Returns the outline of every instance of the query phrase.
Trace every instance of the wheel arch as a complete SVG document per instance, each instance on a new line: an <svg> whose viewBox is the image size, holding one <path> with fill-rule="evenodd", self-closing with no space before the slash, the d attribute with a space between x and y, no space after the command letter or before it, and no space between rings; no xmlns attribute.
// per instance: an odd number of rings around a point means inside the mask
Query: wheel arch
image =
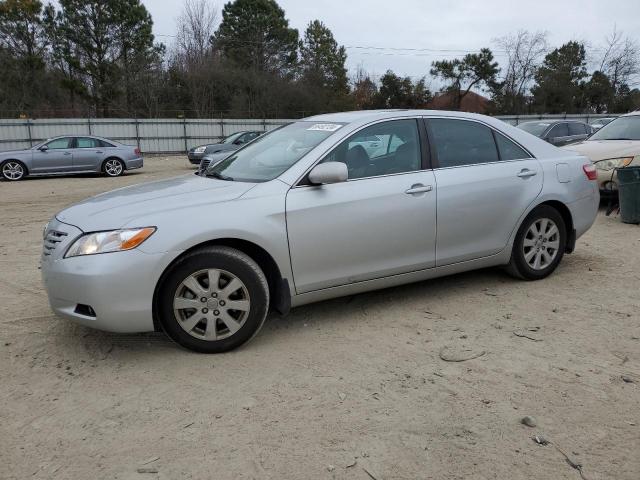
<svg viewBox="0 0 640 480"><path fill-rule="evenodd" d="M157 313L157 300L160 288L170 270L181 258L194 251L205 247L218 246L224 246L236 249L244 253L257 263L267 278L271 303L270 308L283 315L287 315L291 307L291 294L288 280L282 276L280 269L273 257L269 252L259 245L253 242L247 240L236 238L219 238L194 245L180 254L165 268L156 285L154 290L152 307L154 328L158 331L161 329Z"/></svg>
<svg viewBox="0 0 640 480"><path fill-rule="evenodd" d="M542 203L541 203L534 208L541 206L549 206L557 210L562 217L565 224L567 234L565 250L565 253L569 254L572 253L575 247L576 235L572 214L566 204L558 200L548 200Z"/></svg>

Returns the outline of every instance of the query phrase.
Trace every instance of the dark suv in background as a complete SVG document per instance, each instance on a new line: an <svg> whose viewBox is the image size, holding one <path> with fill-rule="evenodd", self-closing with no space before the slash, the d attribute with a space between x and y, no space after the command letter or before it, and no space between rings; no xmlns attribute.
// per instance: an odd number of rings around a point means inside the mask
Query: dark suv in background
<svg viewBox="0 0 640 480"><path fill-rule="evenodd" d="M594 129L589 125L583 122L564 120L550 121L543 120L527 122L517 125L517 127L542 139L556 146L564 146L584 140L593 133Z"/></svg>
<svg viewBox="0 0 640 480"><path fill-rule="evenodd" d="M190 149L187 154L190 163L196 165L200 165L202 158L208 155L215 154L219 154L223 152L232 152L259 136L265 132L259 131L240 131L228 136L218 143L198 146Z"/></svg>

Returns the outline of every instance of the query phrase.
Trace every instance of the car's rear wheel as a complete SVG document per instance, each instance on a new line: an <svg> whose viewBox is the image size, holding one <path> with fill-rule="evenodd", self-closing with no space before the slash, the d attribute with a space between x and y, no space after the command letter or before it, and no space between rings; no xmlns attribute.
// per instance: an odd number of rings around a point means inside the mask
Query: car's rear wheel
<svg viewBox="0 0 640 480"><path fill-rule="evenodd" d="M117 177L123 174L125 169L124 164L121 159L113 158L109 158L104 162L103 166L103 170L106 175L112 177Z"/></svg>
<svg viewBox="0 0 640 480"><path fill-rule="evenodd" d="M163 329L175 341L184 347L201 353L219 353L231 350L250 340L262 326L269 310L269 292L267 280L261 269L249 256L235 249L220 246L199 249L178 260L168 273L159 290L157 305L157 314Z"/></svg>
<svg viewBox="0 0 640 480"><path fill-rule="evenodd" d="M3 178L9 181L17 181L23 179L26 174L26 168L22 162L15 160L8 160L3 162L0 170Z"/></svg>
<svg viewBox="0 0 640 480"><path fill-rule="evenodd" d="M521 279L534 280L545 278L555 270L562 259L565 251L567 234L565 222L559 212L551 206L543 205L533 210L526 218L519 229L513 247L511 259L507 269L510 274Z"/></svg>

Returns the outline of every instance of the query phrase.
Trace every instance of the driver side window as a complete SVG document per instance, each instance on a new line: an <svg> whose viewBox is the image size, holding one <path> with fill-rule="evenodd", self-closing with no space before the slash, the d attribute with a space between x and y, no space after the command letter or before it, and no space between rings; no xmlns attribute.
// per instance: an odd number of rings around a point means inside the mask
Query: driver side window
<svg viewBox="0 0 640 480"><path fill-rule="evenodd" d="M349 180L421 170L421 157L420 144L417 123L415 119L382 122L363 129L351 136L340 144L322 160L322 163L329 162L341 162L347 165Z"/></svg>

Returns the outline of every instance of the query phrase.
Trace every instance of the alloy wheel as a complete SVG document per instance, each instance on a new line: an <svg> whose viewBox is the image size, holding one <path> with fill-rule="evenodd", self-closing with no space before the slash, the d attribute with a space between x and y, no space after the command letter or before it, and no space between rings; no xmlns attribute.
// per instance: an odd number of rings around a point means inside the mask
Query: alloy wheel
<svg viewBox="0 0 640 480"><path fill-rule="evenodd" d="M217 269L207 269L198 271L190 275L179 284L176 290L173 302L174 314L181 328L193 337L203 340L212 341L225 339L235 334L243 325L248 317L250 309L250 299L248 290L244 283L236 276L228 271Z"/></svg>
<svg viewBox="0 0 640 480"><path fill-rule="evenodd" d="M123 169L122 163L119 160L115 159L110 159L112 160L108 160L105 164L105 172L110 176L114 176L112 177L118 176L122 173Z"/></svg>
<svg viewBox="0 0 640 480"><path fill-rule="evenodd" d="M560 232L555 222L548 218L539 218L534 221L528 229L523 242L523 247L524 259L531 268L535 270L543 270L552 264L558 253L560 245Z"/></svg>
<svg viewBox="0 0 640 480"><path fill-rule="evenodd" d="M14 161L9 161L4 164L2 168L2 173L5 178L9 180L19 180L23 177L24 173L24 169L22 165L18 162Z"/></svg>

